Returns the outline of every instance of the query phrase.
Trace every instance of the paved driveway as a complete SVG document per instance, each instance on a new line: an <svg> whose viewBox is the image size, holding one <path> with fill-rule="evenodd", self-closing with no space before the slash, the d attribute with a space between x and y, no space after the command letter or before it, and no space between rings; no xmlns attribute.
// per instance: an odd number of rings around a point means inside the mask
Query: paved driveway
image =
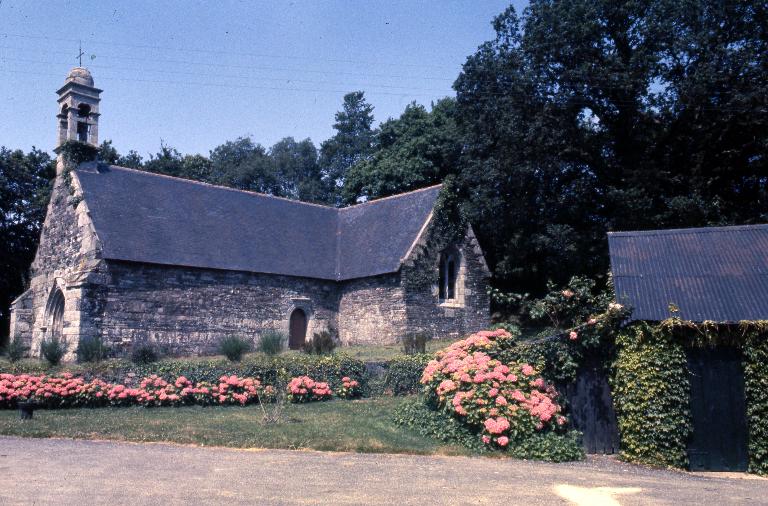
<svg viewBox="0 0 768 506"><path fill-rule="evenodd" d="M678 472L658 471L622 464L610 458L595 458L576 464L545 464L505 459L356 454L263 450L254 451L152 444L13 438L0 437L0 504L389 504L393 505L418 504L607 504L768 504L768 480L692 475Z"/></svg>

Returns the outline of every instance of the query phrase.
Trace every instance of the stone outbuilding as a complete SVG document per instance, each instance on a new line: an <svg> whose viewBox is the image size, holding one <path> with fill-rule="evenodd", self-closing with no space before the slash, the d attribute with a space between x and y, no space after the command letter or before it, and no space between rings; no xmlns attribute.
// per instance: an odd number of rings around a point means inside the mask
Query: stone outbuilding
<svg viewBox="0 0 768 506"><path fill-rule="evenodd" d="M11 335L26 339L35 355L43 338L58 335L74 350L79 339L98 335L117 351L128 351L136 342L154 342L182 355L214 351L220 337L235 335L256 341L264 331L278 330L289 335L290 348L298 348L317 331L335 328L343 344L392 343L409 333L425 333L436 338L459 336L489 325L488 267L470 226L461 240L446 243L433 225L440 185L340 209L311 204L94 162L68 168L60 148L57 173L36 257L31 268L30 287L12 304ZM75 68L59 91L59 148L74 141L97 147L100 93L87 69Z"/></svg>

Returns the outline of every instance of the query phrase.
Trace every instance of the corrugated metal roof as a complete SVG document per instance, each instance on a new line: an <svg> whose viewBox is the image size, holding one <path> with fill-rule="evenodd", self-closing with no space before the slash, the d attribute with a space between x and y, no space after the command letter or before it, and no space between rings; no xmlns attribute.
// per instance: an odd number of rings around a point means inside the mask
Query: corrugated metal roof
<svg viewBox="0 0 768 506"><path fill-rule="evenodd" d="M639 320L662 320L671 316L670 304L678 306L680 318L697 322L708 320L723 322L768 319L768 225L676 229L635 232L614 232L608 234L611 264L617 299L633 308L632 318Z"/></svg>
<svg viewBox="0 0 768 506"><path fill-rule="evenodd" d="M334 208L311 204L120 167L90 164L76 170L105 258L159 264L279 274L333 280L343 280L394 272L428 218L440 190L437 186L339 210Z"/></svg>

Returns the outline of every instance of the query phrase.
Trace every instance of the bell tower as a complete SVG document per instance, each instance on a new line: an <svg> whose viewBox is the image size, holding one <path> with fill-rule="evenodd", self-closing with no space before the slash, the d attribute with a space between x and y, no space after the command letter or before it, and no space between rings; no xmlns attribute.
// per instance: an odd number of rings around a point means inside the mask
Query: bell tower
<svg viewBox="0 0 768 506"><path fill-rule="evenodd" d="M94 82L90 72L85 67L75 67L69 73L63 86L57 91L59 112L58 117L58 135L57 148L69 141L76 141L96 146L98 145L98 126L100 94L102 90L94 87Z"/></svg>

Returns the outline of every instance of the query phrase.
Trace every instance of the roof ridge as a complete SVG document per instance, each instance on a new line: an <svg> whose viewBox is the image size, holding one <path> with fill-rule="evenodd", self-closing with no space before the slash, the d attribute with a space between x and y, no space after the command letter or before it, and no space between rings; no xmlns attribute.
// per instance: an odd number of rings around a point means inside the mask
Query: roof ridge
<svg viewBox="0 0 768 506"><path fill-rule="evenodd" d="M637 231L611 231L607 232L608 236L620 237L645 236L683 234L717 233L721 233L730 231L741 230L768 229L768 224L762 223L760 224L749 224L703 227L678 228L670 229L641 230Z"/></svg>
<svg viewBox="0 0 768 506"><path fill-rule="evenodd" d="M159 177L193 184L208 187L242 193L262 197L286 201L291 203L317 207L330 210L338 210L331 206L282 197L254 191L246 190L190 179L152 172L110 164L105 164L112 168L116 168L121 170Z"/></svg>
<svg viewBox="0 0 768 506"><path fill-rule="evenodd" d="M340 211L342 211L363 206L401 197L412 194L429 190L439 187L444 185L440 183L434 185L396 194L359 203L349 206L337 209Z"/></svg>
<svg viewBox="0 0 768 506"><path fill-rule="evenodd" d="M152 172L111 164L104 164L111 168L147 175L175 180L207 187L243 193L256 196L286 201L291 203L317 207L330 210L336 211L337 214L341 211L396 198L441 187L442 183L437 184L417 189L359 203L349 206L341 208L337 208L330 205L320 204L293 199L249 190L245 190L207 182Z"/></svg>

